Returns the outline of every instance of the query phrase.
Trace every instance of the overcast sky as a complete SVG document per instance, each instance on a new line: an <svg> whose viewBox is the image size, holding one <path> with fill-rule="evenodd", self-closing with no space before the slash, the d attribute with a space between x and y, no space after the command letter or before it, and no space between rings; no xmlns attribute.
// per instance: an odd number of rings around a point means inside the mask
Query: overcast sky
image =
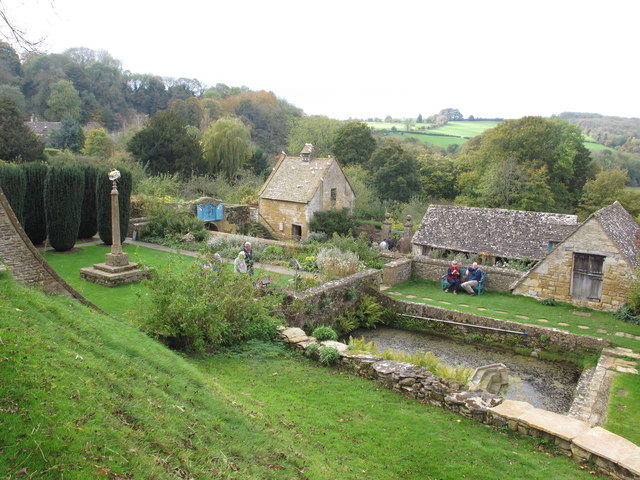
<svg viewBox="0 0 640 480"><path fill-rule="evenodd" d="M638 44L639 0L460 0L454 1L269 0L222 1L214 0L111 0L103 3L90 0L1 0L4 5L33 37L46 36L46 52L58 53L75 46L107 51L121 62L125 70L162 76L196 78L205 85L246 86L253 90L269 90L312 115L326 115L334 118L403 117L427 116L446 108L457 108L465 116L517 118L527 115L548 116L566 111L594 112L609 115L640 117Z"/></svg>

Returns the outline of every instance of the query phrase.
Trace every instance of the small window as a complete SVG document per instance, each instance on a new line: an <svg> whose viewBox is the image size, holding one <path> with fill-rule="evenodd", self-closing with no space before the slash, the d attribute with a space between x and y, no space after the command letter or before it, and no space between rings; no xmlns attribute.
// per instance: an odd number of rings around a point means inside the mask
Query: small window
<svg viewBox="0 0 640 480"><path fill-rule="evenodd" d="M337 199L337 189L335 188L331 188L330 193L330 200L332 204L335 204Z"/></svg>
<svg viewBox="0 0 640 480"><path fill-rule="evenodd" d="M577 299L586 299L592 301L600 301L603 278L605 256L574 253L574 257L572 277L572 289L571 296Z"/></svg>
<svg viewBox="0 0 640 480"><path fill-rule="evenodd" d="M292 235L295 239L299 239L298 240L302 238L302 226L300 225L293 224L292 227Z"/></svg>

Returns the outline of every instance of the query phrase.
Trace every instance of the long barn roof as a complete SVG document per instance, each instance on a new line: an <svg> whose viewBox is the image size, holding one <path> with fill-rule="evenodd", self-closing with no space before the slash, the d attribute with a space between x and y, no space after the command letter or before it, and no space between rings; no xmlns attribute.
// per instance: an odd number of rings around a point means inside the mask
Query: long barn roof
<svg viewBox="0 0 640 480"><path fill-rule="evenodd" d="M525 258L540 260L548 254L549 242L560 243L579 226L577 216L553 213L443 205L430 205L420 225L413 238L412 243L430 247L472 253L486 252L495 256L520 259Z"/></svg>

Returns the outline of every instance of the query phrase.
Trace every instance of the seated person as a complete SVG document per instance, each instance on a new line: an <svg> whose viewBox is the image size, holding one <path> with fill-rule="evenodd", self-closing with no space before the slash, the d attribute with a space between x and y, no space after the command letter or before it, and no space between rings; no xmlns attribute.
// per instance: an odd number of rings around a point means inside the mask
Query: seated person
<svg viewBox="0 0 640 480"><path fill-rule="evenodd" d="M481 280L484 273L478 266L478 265L475 261L469 269L468 267L465 277L468 280L461 284L461 287L467 291L471 296L475 296L476 294L472 288L478 286L480 280Z"/></svg>
<svg viewBox="0 0 640 480"><path fill-rule="evenodd" d="M457 261L453 260L450 266L447 271L447 275L446 279L449 285L445 292L453 291L454 294L457 294L460 287L460 277L461 279L460 269L457 263Z"/></svg>

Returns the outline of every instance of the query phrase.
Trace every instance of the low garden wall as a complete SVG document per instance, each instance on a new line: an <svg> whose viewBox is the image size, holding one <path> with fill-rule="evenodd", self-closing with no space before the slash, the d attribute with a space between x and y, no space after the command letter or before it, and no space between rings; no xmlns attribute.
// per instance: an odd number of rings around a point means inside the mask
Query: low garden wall
<svg viewBox="0 0 640 480"><path fill-rule="evenodd" d="M385 307L393 309L398 313L420 317L424 319L407 319L407 325L415 327L441 335L459 337L479 336L490 341L507 345L544 350L555 345L564 351L583 350L594 352L608 346L609 342L603 339L584 335L578 335L557 329L496 319L464 312L450 310L440 307L394 299L384 295L380 295L379 300ZM455 323L440 322L428 319L442 320ZM524 333L522 334L505 332L504 330ZM476 328L478 326L487 328Z"/></svg>
<svg viewBox="0 0 640 480"><path fill-rule="evenodd" d="M524 276L526 272L516 270L499 268L486 266L481 266L481 269L486 272L485 287L487 290L500 291L510 291L518 280ZM450 265L450 260L433 259L425 256L415 256L412 261L412 275L416 277L434 281L439 281ZM403 267L399 265L394 268L402 269ZM397 275L398 278L403 278L403 275ZM384 283L388 285L394 285L389 283ZM390 274L390 278L395 277Z"/></svg>
<svg viewBox="0 0 640 480"><path fill-rule="evenodd" d="M286 301L285 313L289 326L302 327L306 324L319 324L332 325L335 318L346 310L355 308L361 294L366 294L374 296L378 294L380 282L380 271L375 269L369 269L301 292L290 295Z"/></svg>

